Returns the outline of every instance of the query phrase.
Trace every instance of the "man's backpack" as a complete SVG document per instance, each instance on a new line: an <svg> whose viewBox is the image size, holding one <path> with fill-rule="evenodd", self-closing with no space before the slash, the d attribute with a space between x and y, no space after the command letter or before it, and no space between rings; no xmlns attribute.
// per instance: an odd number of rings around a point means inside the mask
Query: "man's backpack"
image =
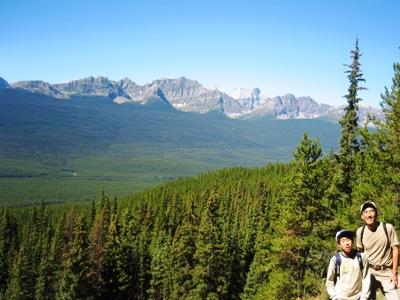
<svg viewBox="0 0 400 300"><path fill-rule="evenodd" d="M340 253L340 252L337 252L335 256L335 272L334 281L335 285L337 281L337 277L340 277L341 256ZM361 252L356 252L356 254L355 255L358 261L361 272L363 272L364 265L363 262Z"/></svg>
<svg viewBox="0 0 400 300"><path fill-rule="evenodd" d="M386 223L382 223L385 234L387 238L387 247L388 245L390 249L390 241L387 229L387 227ZM363 225L362 230L361 228L360 239L362 247L362 251L364 251L363 237L364 233L364 232L366 225Z"/></svg>

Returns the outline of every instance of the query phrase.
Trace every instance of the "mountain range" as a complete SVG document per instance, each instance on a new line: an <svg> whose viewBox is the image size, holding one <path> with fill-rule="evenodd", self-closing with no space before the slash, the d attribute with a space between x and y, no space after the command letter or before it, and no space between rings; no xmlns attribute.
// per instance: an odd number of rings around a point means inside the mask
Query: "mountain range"
<svg viewBox="0 0 400 300"><path fill-rule="evenodd" d="M309 96L296 97L292 94L288 94L271 98L264 95L259 88L249 89L238 89L229 94L222 92L217 89L207 89L198 82L184 77L173 79L159 79L141 86L126 78L119 81L114 81L102 76L96 78L90 77L64 83L52 84L40 80L30 81L21 81L9 84L5 79L0 77L0 89L21 89L30 91L34 93L41 93L59 99L67 100L73 96L100 96L108 98L118 105L131 103L144 104L153 101L160 102L181 111L201 113L207 113L211 111L220 111L230 118L252 119L268 116L278 119L309 119L320 118L337 121L344 113L344 106L333 106L319 103ZM359 117L362 123L366 122L368 113L382 119L384 115L380 109L369 106L360 106Z"/></svg>
<svg viewBox="0 0 400 300"><path fill-rule="evenodd" d="M102 76L54 85L40 81L31 81L12 83L0 79L0 204L33 203L41 200L52 201L90 200L97 193L103 189L118 195L127 195L176 178L185 177L221 168L237 166L259 166L278 161L286 162L291 160L293 151L305 132L311 137L318 137L325 152L337 149L340 132L339 124L323 118L301 119L287 119L301 116L293 111L299 102L303 103L297 109L304 114L307 105L308 113L320 109L321 105L291 96L280 97L274 107L279 113L260 114L269 110L258 89L251 98L242 90L236 91L238 100L217 90L206 89L196 82L182 78L173 80L157 80L142 87L126 79L115 83Z"/></svg>

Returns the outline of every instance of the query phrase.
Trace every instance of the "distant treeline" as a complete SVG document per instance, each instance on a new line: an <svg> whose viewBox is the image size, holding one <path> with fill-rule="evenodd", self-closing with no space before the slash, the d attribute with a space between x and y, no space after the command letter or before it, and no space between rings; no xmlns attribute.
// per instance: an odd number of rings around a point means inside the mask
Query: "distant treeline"
<svg viewBox="0 0 400 300"><path fill-rule="evenodd" d="M305 134L294 152L294 158L290 164L273 164L254 169L242 168L225 169L188 179L181 179L146 192L119 201L103 192L99 202L90 206L49 206L44 203L40 206L31 208L0 208L0 298L9 299L297 299L306 299L318 296L323 292L323 273L329 258L335 251L334 233L341 228L355 230L360 224L359 205L366 200L374 200L379 208L379 218L400 229L400 64L394 64L393 86L382 94L382 106L386 119L382 122L374 121L376 128L372 130L358 127L358 92L363 88L359 85L363 80L359 61L360 55L357 40L355 50L351 52L352 63L348 67L349 86L345 114L340 122L342 129L339 153L322 154L320 142Z"/></svg>

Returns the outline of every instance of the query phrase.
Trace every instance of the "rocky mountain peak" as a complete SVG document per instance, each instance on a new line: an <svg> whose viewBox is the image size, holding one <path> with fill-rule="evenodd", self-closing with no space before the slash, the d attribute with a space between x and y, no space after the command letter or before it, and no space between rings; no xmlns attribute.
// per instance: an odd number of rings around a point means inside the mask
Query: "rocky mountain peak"
<svg viewBox="0 0 400 300"><path fill-rule="evenodd" d="M0 77L0 89L2 89L9 88L9 84L4 78Z"/></svg>
<svg viewBox="0 0 400 300"><path fill-rule="evenodd" d="M84 78L66 83L58 84L54 85L56 89L63 93L67 95L80 95L103 96L107 96L113 99L118 96L126 96L118 87L117 83L112 81L105 77L99 76L95 78L91 76L91 77Z"/></svg>
<svg viewBox="0 0 400 300"><path fill-rule="evenodd" d="M106 96L118 104L133 102L144 104L149 101L153 103L158 101L172 106L179 110L204 113L218 109L231 118L250 118L256 116L271 115L279 119L308 118L316 118L321 117L339 120L343 113L343 108L334 107L324 104L319 104L309 96L296 98L294 94L288 94L271 98L264 96L259 88L247 89L242 88L235 90L229 95L215 89L208 89L204 87L197 81L183 77L172 79L158 79L142 86L132 82L128 77L116 82L102 76L85 78L65 83L51 85L43 81L21 81L14 84L10 88L21 88L50 95L57 98L67 98L74 95L87 96ZM366 119L367 112L371 112L379 117L383 115L380 109L366 108L360 108L360 120ZM0 86L7 87L8 83L0 77Z"/></svg>
<svg viewBox="0 0 400 300"><path fill-rule="evenodd" d="M229 92L229 96L237 100L243 99L254 98L259 97L261 93L261 90L258 88L249 89L243 88L239 88L234 90L230 93Z"/></svg>
<svg viewBox="0 0 400 300"><path fill-rule="evenodd" d="M28 90L32 92L45 94L56 98L63 99L67 97L62 93L59 90L49 83L40 80L36 80L34 81L21 81L17 82L12 85L12 88L17 88L24 89Z"/></svg>
<svg viewBox="0 0 400 300"><path fill-rule="evenodd" d="M210 90L203 87L199 82L182 77L174 79L158 79L142 87L141 95L146 95L153 94L160 90L168 101L176 108L185 111L191 111L203 113L213 110L221 109L221 97L228 96L216 90Z"/></svg>

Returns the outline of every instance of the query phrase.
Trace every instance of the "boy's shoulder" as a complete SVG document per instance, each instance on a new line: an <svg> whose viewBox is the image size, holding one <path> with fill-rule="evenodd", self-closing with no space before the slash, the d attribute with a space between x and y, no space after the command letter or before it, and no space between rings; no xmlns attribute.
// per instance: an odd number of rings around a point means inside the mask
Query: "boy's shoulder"
<svg viewBox="0 0 400 300"><path fill-rule="evenodd" d="M366 258L366 256L364 252L358 251L354 251L351 256L342 255L344 254L340 251L338 251L335 255L331 256L330 260L335 262L339 260L340 262L343 258L350 259L355 259L359 257L363 260L367 259Z"/></svg>

